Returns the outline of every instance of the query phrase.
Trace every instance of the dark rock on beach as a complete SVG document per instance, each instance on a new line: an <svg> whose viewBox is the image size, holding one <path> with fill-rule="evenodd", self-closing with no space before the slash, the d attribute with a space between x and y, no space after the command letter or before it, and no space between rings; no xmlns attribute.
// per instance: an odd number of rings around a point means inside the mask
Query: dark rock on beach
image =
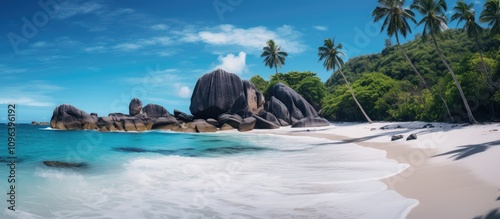
<svg viewBox="0 0 500 219"><path fill-rule="evenodd" d="M250 118L244 118L238 129L238 131L243 132L250 131L254 129L256 123L256 119L252 117L248 117Z"/></svg>
<svg viewBox="0 0 500 219"><path fill-rule="evenodd" d="M256 115L255 115L252 117L256 119L256 123L254 128L257 129L278 129L280 126L261 117Z"/></svg>
<svg viewBox="0 0 500 219"><path fill-rule="evenodd" d="M219 116L218 120L218 124L224 125L222 124L227 124L234 128L238 128L243 120L242 117L236 114L232 115L228 114L223 114Z"/></svg>
<svg viewBox="0 0 500 219"><path fill-rule="evenodd" d="M211 73L203 75L197 82L194 89L191 99L190 111L194 117L203 119L214 118L218 118L219 115L227 112L234 104L239 97L244 94L243 89L243 83L239 77L235 74L229 73L221 69L217 69Z"/></svg>
<svg viewBox="0 0 500 219"><path fill-rule="evenodd" d="M201 133L212 132L216 132L217 130L218 129L214 126L206 122L198 122L195 124L195 128L196 132Z"/></svg>
<svg viewBox="0 0 500 219"><path fill-rule="evenodd" d="M297 128L314 127L319 127L328 126L331 124L325 119L320 117L316 117L314 118L304 118L292 125L292 128Z"/></svg>
<svg viewBox="0 0 500 219"><path fill-rule="evenodd" d="M197 82L192 95L190 109L191 115L177 110L173 110L173 117L165 107L155 104L148 104L143 107L143 102L137 98L133 98L129 104L129 114L117 113L111 113L106 117L100 117L96 114L89 114L70 105L64 104L55 108L50 124L53 129L72 130L92 129L104 132L113 131L144 131L158 129L185 132L212 132L223 128L224 130L235 129L246 131L254 129L275 129L282 126L303 127L316 127L329 125L328 121L318 116L318 112L301 96L291 88L281 83L274 85L271 91L271 99L267 104L262 93L258 91L252 82L241 79L235 74L218 69L210 73L203 75Z"/></svg>
<svg viewBox="0 0 500 219"><path fill-rule="evenodd" d="M257 115L261 113L264 109L264 104L265 102L263 94L257 91L257 90L254 84L247 80L244 80L243 82L245 95L246 99L246 104L248 111L252 114Z"/></svg>
<svg viewBox="0 0 500 219"><path fill-rule="evenodd" d="M174 109L174 115L176 119L184 122L192 122L194 119L194 117L178 110Z"/></svg>
<svg viewBox="0 0 500 219"><path fill-rule="evenodd" d="M273 86L271 93L271 98L269 102L267 110L278 118L278 122L281 118L285 123L280 122L281 125L292 125L292 127L317 127L326 126L330 124L326 119L319 117L319 115L312 105L311 105L299 94L295 91L289 87L281 83L277 83L277 84Z"/></svg>
<svg viewBox="0 0 500 219"><path fill-rule="evenodd" d="M391 137L391 141L395 141L403 138L405 136L401 135L395 135Z"/></svg>
<svg viewBox="0 0 500 219"><path fill-rule="evenodd" d="M410 134L407 138L406 140L408 141L412 140L416 140L417 139L417 135L415 134Z"/></svg>
<svg viewBox="0 0 500 219"><path fill-rule="evenodd" d="M269 102L269 105L268 110L274 114L277 118L287 122L289 124L291 124L291 121L290 114L287 107L279 100L273 96L272 96Z"/></svg>
<svg viewBox="0 0 500 219"><path fill-rule="evenodd" d="M423 129L428 128L434 128L434 125L430 124L427 124L422 127Z"/></svg>

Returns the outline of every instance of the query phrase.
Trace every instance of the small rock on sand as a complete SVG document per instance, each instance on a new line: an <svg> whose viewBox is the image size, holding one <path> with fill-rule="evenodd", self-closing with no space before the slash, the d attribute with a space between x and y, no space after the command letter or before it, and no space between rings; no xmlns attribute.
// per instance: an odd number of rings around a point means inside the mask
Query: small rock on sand
<svg viewBox="0 0 500 219"><path fill-rule="evenodd" d="M403 138L403 135L395 135L391 137L391 141L395 141Z"/></svg>

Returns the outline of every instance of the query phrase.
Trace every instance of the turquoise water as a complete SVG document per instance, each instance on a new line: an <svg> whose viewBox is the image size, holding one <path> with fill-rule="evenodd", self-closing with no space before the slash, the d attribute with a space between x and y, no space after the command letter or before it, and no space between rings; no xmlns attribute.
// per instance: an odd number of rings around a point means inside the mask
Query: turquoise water
<svg viewBox="0 0 500 219"><path fill-rule="evenodd" d="M17 125L16 212L8 210L8 203L1 204L0 218L271 218L311 218L402 218L417 201L405 198L387 188L378 179L401 172L407 166L386 159L383 151L364 148L350 144L342 144L315 138L234 133L186 134L166 132L126 133L102 133L94 131L58 131L45 127L25 125ZM87 164L83 167L64 169L44 166L43 162L48 160ZM7 165L0 167L0 197L8 200ZM7 126L0 125L0 140L7 142ZM0 150L0 162L7 163L7 146Z"/></svg>

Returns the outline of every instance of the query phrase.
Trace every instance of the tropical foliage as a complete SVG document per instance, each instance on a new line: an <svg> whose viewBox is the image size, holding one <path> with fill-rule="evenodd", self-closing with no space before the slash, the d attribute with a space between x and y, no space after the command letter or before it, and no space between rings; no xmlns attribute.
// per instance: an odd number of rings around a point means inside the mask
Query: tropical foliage
<svg viewBox="0 0 500 219"><path fill-rule="evenodd" d="M352 58L344 64L342 44L335 44L334 40L326 39L323 46L318 48L319 61L323 61L323 66L333 72L330 78L323 84L314 72L290 72L286 74L278 73L276 63L265 60L267 66L276 67L276 75L268 82L258 76L254 76L251 80L261 92L268 96L274 84L281 82L296 90L310 102L325 118L336 121L371 121L369 115L376 120L403 121L443 121L476 123L476 118L480 121L500 121L500 0L487 0L479 17L479 21L487 24L488 28L484 29L476 21L476 12L471 4L460 1L454 5L451 20L457 22L457 30L448 30L447 5L445 0L414 0L409 9L404 7L405 0L378 0L378 5L372 13L375 22L383 21L381 31L385 30L390 38L385 41L385 48L378 54L366 55ZM400 36L406 37L411 31L410 23L423 27L423 31L414 35L415 39L401 45ZM419 13L421 20L416 23L414 11ZM277 47L271 40L268 44L269 49ZM396 44L392 45L392 37L396 37ZM268 57L263 52L262 57Z"/></svg>
<svg viewBox="0 0 500 219"><path fill-rule="evenodd" d="M334 40L328 38L324 40L324 45L318 48L318 52L319 60L320 61L324 60L323 65L327 70L333 70L335 73L335 69L338 69L343 78L350 93L354 101L368 122L371 123L373 122L364 110L362 106L357 99L353 90L350 84L342 70L343 65L344 63L341 56L346 56L344 52L342 52L342 44L335 45Z"/></svg>
<svg viewBox="0 0 500 219"><path fill-rule="evenodd" d="M282 51L280 46L276 45L274 41L273 40L269 40L266 47L263 47L263 52L260 57L264 57L264 60L265 66L276 69L276 75L278 75L278 68L282 68L280 67L285 64L285 60L288 55L286 52Z"/></svg>
<svg viewBox="0 0 500 219"><path fill-rule="evenodd" d="M381 53L351 58L344 66L344 71L348 80L353 82L352 87L361 104L365 107L366 112L375 120L407 121L450 121L446 109L439 96L439 91L441 91L455 121L460 122L468 121L467 113L462 103L461 97L450 74L447 73L447 68L441 61L433 45L429 43L423 43L419 38L402 45L407 49L408 55L413 63L418 66L422 75L431 85L428 90L423 88L422 82L407 63L396 46L385 48ZM500 119L500 90L496 87L489 86L483 70L481 59L474 41L468 37L467 33L457 30L448 30L443 34L447 37L439 42L443 53L450 64L455 70L457 78L463 87L464 94L470 101L472 110L477 119L483 121ZM339 74L333 74L326 82L327 90L329 94L323 101L323 116L331 120L348 121L362 121L364 117L354 110L356 106L348 97L347 89L342 78ZM500 86L500 36L492 37L482 35L480 40L486 66L491 70L491 76L494 83ZM368 75L373 74L387 83L366 83ZM373 93L377 98L370 99L362 94ZM373 90L383 91L384 95ZM395 82L394 86L391 80Z"/></svg>

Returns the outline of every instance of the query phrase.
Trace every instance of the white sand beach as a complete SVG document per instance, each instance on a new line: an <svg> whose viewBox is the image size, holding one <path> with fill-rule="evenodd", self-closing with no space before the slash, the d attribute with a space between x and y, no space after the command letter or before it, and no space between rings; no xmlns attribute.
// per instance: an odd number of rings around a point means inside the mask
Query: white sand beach
<svg viewBox="0 0 500 219"><path fill-rule="evenodd" d="M390 189L396 191L405 197L418 200L419 204L408 213L407 218L496 218L500 216L496 210L500 209L500 124L495 123L476 125L412 122L395 122L393 123L343 123L333 124L329 127L301 129L283 128L271 131L274 134L311 136L350 143L386 151L387 157L410 165L406 170L396 175L382 180ZM418 135L416 140L407 141L406 138L412 134ZM395 135L403 135L402 139L391 141L391 137ZM255 130L251 132L269 133L269 130ZM424 128L428 123L433 126Z"/></svg>

